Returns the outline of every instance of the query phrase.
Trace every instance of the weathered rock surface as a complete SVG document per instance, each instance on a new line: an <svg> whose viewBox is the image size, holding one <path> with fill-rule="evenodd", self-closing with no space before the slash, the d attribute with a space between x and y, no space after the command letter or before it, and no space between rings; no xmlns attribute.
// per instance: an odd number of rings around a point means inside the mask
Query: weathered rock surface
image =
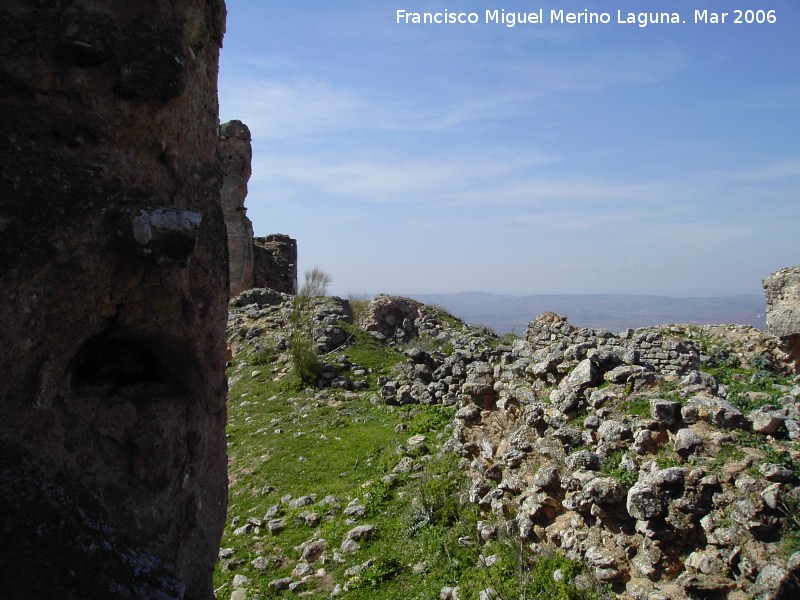
<svg viewBox="0 0 800 600"><path fill-rule="evenodd" d="M789 458L800 421L800 387L783 386L763 395L769 399L781 394L780 405L766 405L745 415L726 395L728 390L710 375L695 369L710 360L780 362L772 339L737 327L703 327L694 332L678 325L617 335L572 327L563 318L548 312L532 321L525 340L517 340L512 347L467 358L463 371L482 375L444 379L456 385L448 391L458 399L452 438L444 447L462 456L472 483L470 498L502 527L519 532L524 541L558 546L566 555L585 561L594 577L635 598L664 594L670 597L772 597L778 587L795 585L777 541L795 525L785 509L798 487L796 472L767 461L770 452ZM711 359L689 337L707 340L713 335L728 339L741 356L725 351ZM730 449L747 436L763 436L764 449L780 440L782 450ZM444 372L437 369L426 389L436 389ZM440 360L444 364L467 357L456 352ZM398 382L412 389L423 382L410 378ZM660 388L672 390L670 400L659 396ZM724 451L737 460L722 461L717 457ZM636 415L626 410L636 404ZM760 480L748 475L757 470Z"/></svg>
<svg viewBox="0 0 800 600"><path fill-rule="evenodd" d="M297 286L297 242L285 234L274 234L263 237L254 237L252 224L246 213L247 184L251 174L252 151L250 130L242 121L234 120L221 125L219 131L219 153L223 176L221 198L228 238L230 281L230 296L232 297L252 288L270 288L282 293L295 294Z"/></svg>
<svg viewBox="0 0 800 600"><path fill-rule="evenodd" d="M224 340L228 289L226 232L219 200L216 77L226 9L222 0L180 0L142 4L125 1L49 3L13 0L0 6L0 331L0 370L0 525L4 542L0 547L0 594L5 598L212 598L211 575L224 522L227 491L225 444L226 350Z"/></svg>
<svg viewBox="0 0 800 600"><path fill-rule="evenodd" d="M295 294L297 290L297 241L285 234L273 234L263 237L257 237L253 239L253 276L252 287L264 287L271 288L286 294Z"/></svg>
<svg viewBox="0 0 800 600"><path fill-rule="evenodd" d="M245 200L247 193L247 184L251 175L251 164L252 158L251 135L247 126L240 121L234 120L221 124L219 132L219 151L222 173L221 199L228 237L229 266L230 274L230 295L234 296L251 287L263 287L253 285L253 230L251 221L246 215Z"/></svg>
<svg viewBox="0 0 800 600"><path fill-rule="evenodd" d="M767 332L780 339L782 347L791 357L794 362L795 372L800 374L800 266L789 268L784 268L772 274L763 281L763 286L765 291Z"/></svg>

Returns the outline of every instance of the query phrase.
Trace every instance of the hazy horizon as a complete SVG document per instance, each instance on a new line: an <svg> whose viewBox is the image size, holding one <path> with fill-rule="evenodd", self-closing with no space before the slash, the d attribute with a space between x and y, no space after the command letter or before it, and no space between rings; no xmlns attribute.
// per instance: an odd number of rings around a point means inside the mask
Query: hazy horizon
<svg viewBox="0 0 800 600"><path fill-rule="evenodd" d="M577 326L608 330L617 333L626 329L671 324L722 324L726 323L752 326L764 331L766 323L764 295L746 294L706 297L680 297L657 295L613 294L537 294L521 296L500 295L482 292L463 292L451 294L411 294L407 296L429 304L438 304L471 325L487 325L499 334L510 333L523 334L528 323L543 312L554 312L566 316L570 323Z"/></svg>

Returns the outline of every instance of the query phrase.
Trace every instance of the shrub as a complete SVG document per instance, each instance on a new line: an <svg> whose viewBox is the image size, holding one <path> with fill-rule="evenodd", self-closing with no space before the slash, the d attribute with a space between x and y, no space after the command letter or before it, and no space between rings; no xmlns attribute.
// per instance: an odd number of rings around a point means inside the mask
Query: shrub
<svg viewBox="0 0 800 600"><path fill-rule="evenodd" d="M417 501L412 507L409 523L409 529L413 532L429 524L446 526L451 525L459 520L462 507L458 493L463 485L464 477L458 467L459 458L456 454L447 453L429 463L424 474L418 481L415 497Z"/></svg>
<svg viewBox="0 0 800 600"><path fill-rule="evenodd" d="M294 298L292 312L290 316L290 334L288 343L292 361L292 371L289 383L291 389L299 390L316 385L318 381L321 369L321 365L312 336L312 321L310 296L304 295L299 295Z"/></svg>
<svg viewBox="0 0 800 600"><path fill-rule="evenodd" d="M251 356L251 364L255 366L268 365L273 363L277 360L278 352L273 346L263 346L254 352Z"/></svg>
<svg viewBox="0 0 800 600"><path fill-rule="evenodd" d="M600 471L605 474L616 479L626 486L632 486L638 480L638 472L625 469L620 466L621 461L626 451L620 449L609 455L603 462L601 466Z"/></svg>
<svg viewBox="0 0 800 600"><path fill-rule="evenodd" d="M484 566L481 573L482 585L494 589L494 597L503 600L510 600L520 598L546 598L556 600L593 600L606 597L599 583L586 575L586 567L583 563L568 558L557 549L551 549L539 554L534 552L515 535L507 535L502 537L494 550L501 560L490 566ZM576 585L576 579L580 575L587 579L583 586Z"/></svg>
<svg viewBox="0 0 800 600"><path fill-rule="evenodd" d="M370 301L370 299L365 296L361 296L350 293L348 296L348 301L350 305L353 317L353 323L360 326L364 321L366 319L367 311Z"/></svg>
<svg viewBox="0 0 800 600"><path fill-rule="evenodd" d="M314 386L318 383L321 368L321 364L312 339L304 335L300 334L291 336L289 342L289 346L292 359L292 377L294 381L294 389L298 390Z"/></svg>
<svg viewBox="0 0 800 600"><path fill-rule="evenodd" d="M297 295L310 298L324 296L327 294L328 287L332 280L331 276L320 268L316 266L304 273L305 280Z"/></svg>
<svg viewBox="0 0 800 600"><path fill-rule="evenodd" d="M379 557L369 566L359 573L351 589L358 590L370 589L375 590L379 588L385 583L397 577L402 571L402 566L396 558L390 557L389 558Z"/></svg>

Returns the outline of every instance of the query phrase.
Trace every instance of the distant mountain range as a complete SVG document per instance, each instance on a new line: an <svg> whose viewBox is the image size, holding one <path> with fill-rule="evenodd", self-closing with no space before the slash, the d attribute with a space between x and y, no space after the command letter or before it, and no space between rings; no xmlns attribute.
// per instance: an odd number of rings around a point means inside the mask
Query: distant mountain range
<svg viewBox="0 0 800 600"><path fill-rule="evenodd" d="M703 324L733 323L753 326L763 330L765 326L765 305L763 295L749 295L680 298L663 296L598 294L580 295L539 295L517 296L499 295L481 292L464 292L452 294L412 294L411 297L427 304L436 304L469 323L486 325L499 334L509 333L524 334L528 323L539 314L550 311L566 316L572 325L608 330L617 333L626 329L672 323Z"/></svg>

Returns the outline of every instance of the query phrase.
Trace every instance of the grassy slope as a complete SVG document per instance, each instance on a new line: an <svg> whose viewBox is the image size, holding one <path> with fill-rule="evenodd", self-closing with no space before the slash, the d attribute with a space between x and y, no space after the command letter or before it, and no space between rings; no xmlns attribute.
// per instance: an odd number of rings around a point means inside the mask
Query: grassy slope
<svg viewBox="0 0 800 600"><path fill-rule="evenodd" d="M360 337L360 343L347 351L349 360L370 370L371 389L361 394L339 390L293 392L282 388L279 367L252 365L243 352L235 358L231 377L240 372L242 376L229 392L229 475L231 483L229 521L238 516L237 528L251 518L263 519L267 510L287 496L315 495L317 502L329 495L337 496L343 509L354 498L361 498L368 509L365 517L357 522L375 525L377 532L373 540L361 544L363 548L342 563L331 561L314 568L324 568L331 576L311 579L321 595L329 595L333 580L345 582L344 570L373 558L382 558L360 578L356 588L342 597L358 597L365 587L380 585L382 598L429 597L442 576L429 573L437 566L429 564L427 573L414 573L413 565L425 560L417 546L426 536L409 543L403 513L408 509L418 475L397 476L390 486L381 481L403 457L395 450L411 435L425 432L429 446L434 446L443 423L451 419L439 417L445 409L430 407L403 409L372 403L371 398L377 391L377 375L389 373L392 365L403 358L398 352L375 344L370 338ZM251 578L250 591L263 597L280 596L269 591L268 582L290 574L300 554L292 548L315 536L329 541L329 557L354 525L344 513L316 504L306 507L281 510L287 527L275 537L266 532L236 537L231 526L226 529L222 547L234 549L233 570L217 569L216 584L221 598L236 572ZM307 526L300 514L315 510L324 518L318 527ZM250 564L259 555L269 560L269 568L261 572ZM439 428L430 432L428 425Z"/></svg>
<svg viewBox="0 0 800 600"><path fill-rule="evenodd" d="M455 455L435 456L447 438L455 409L438 406L391 407L378 401L378 376L390 374L393 366L405 358L401 353L378 342L361 331L351 328L355 342L343 352L356 368L365 368L370 389L360 392L328 389L297 392L287 389L287 369L279 362L262 364L264 353L252 353L259 340L243 346L232 362L228 434L230 494L228 522L221 546L233 554L219 561L215 577L218 598L230 598L235 574L246 576L248 597L270 598L297 597L297 592L271 590L269 582L291 575L301 553L295 548L307 539L320 538L328 541L325 559L312 565L316 573L301 586L305 596L328 598L337 582L343 587L338 598L438 599L441 587L460 585L461 599L476 598L479 590L509 588L517 559L509 545L495 544L488 549L502 559L489 569L483 564L476 538L478 514L462 502L464 484ZM361 549L351 555L337 551L348 531L358 524L373 524L376 532L372 540L360 541ZM578 597L568 585L553 583L550 570L577 571L577 566L561 558L556 563L544 565L548 570L544 582L557 597ZM265 514L275 504L283 504L277 516L285 518L286 528L275 536L266 529ZM356 497L367 507L363 518L350 518L342 511ZM313 494L316 503L292 509L287 499ZM235 536L233 531L249 521L264 524L257 532ZM413 472L393 474L393 469L406 456L413 457ZM408 448L408 438L424 434L426 450ZM324 507L321 502L329 494L338 497L340 508ZM313 511L321 517L319 525L310 526L303 517ZM344 571L365 564L369 565L356 575L348 576Z"/></svg>

